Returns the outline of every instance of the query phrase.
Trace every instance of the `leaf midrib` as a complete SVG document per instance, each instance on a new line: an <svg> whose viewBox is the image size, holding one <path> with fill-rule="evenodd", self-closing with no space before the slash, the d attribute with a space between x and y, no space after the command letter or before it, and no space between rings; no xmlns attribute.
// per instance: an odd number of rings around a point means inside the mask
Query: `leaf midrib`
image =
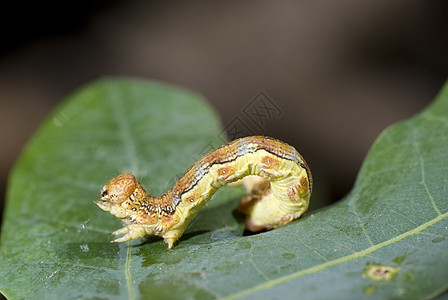
<svg viewBox="0 0 448 300"><path fill-rule="evenodd" d="M306 275L318 272L335 265L366 256L384 247L398 242L406 238L419 233L448 217L448 211L415 228L414 229L401 234L393 238L352 254L329 261L288 275L277 278L272 280L252 287L224 297L223 299L236 299L255 292L271 288L283 283L300 277Z"/></svg>
<svg viewBox="0 0 448 300"><path fill-rule="evenodd" d="M136 300L135 294L132 277L131 271L131 267L132 247L132 240L130 240L128 244L127 251L127 255L125 267L125 271L126 281L128 292L128 299L132 300Z"/></svg>

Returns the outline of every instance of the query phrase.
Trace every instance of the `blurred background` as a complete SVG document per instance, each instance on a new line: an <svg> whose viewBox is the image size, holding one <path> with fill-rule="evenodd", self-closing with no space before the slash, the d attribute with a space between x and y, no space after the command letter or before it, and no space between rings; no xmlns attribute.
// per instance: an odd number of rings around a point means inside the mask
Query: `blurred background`
<svg viewBox="0 0 448 300"><path fill-rule="evenodd" d="M338 200L349 191L368 149L382 130L391 124L414 115L432 100L446 80L448 67L448 1L440 0L426 1L422 0L256 1L139 1L71 0L57 4L38 1L12 1L2 4L0 23L0 117L1 139L0 155L1 209L3 205L8 173L27 141L47 114L67 95L85 83L103 76L136 76L170 82L203 94L217 111L228 130L236 119L249 133L263 133L291 143L303 154L313 170L316 186L324 186L329 199ZM264 114L254 122L254 107ZM273 109L262 112L262 101Z"/></svg>

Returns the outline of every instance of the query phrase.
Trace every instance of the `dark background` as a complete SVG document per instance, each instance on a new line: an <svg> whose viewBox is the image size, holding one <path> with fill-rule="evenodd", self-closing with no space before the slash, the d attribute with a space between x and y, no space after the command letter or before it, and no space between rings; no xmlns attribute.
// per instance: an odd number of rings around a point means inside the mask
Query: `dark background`
<svg viewBox="0 0 448 300"><path fill-rule="evenodd" d="M62 99L81 85L105 75L135 76L165 81L189 88L206 96L226 124L240 114L261 89L281 110L281 114L263 124L263 133L283 140L297 147L311 165L317 185L325 186L330 199L337 200L349 191L365 155L379 133L388 125L411 116L427 105L439 91L447 76L448 1L400 0L280 1L92 1L80 0L55 3L19 1L2 4L0 19L0 113L1 142L0 155L1 208L8 173L26 142L46 115Z"/></svg>

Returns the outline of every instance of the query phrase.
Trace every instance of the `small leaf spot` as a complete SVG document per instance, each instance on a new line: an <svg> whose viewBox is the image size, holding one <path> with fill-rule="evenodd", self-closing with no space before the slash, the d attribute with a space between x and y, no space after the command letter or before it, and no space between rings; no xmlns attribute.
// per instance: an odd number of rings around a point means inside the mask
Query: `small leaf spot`
<svg viewBox="0 0 448 300"><path fill-rule="evenodd" d="M393 267L389 266L371 265L370 265L365 272L365 275L369 278L376 281L388 280L392 279L394 275L398 272L398 268Z"/></svg>
<svg viewBox="0 0 448 300"><path fill-rule="evenodd" d="M400 264L407 258L407 255L402 255L404 256L397 257L393 260L395 263Z"/></svg>
<svg viewBox="0 0 448 300"><path fill-rule="evenodd" d="M283 252L282 257L286 259L291 259L295 258L295 255L291 253L284 253Z"/></svg>
<svg viewBox="0 0 448 300"><path fill-rule="evenodd" d="M437 243L442 241L446 239L446 238L445 236L441 236L439 237L438 237L432 240L432 243Z"/></svg>
<svg viewBox="0 0 448 300"><path fill-rule="evenodd" d="M375 293L376 289L377 288L373 285L369 285L365 287L364 288L363 290L366 295L373 295Z"/></svg>

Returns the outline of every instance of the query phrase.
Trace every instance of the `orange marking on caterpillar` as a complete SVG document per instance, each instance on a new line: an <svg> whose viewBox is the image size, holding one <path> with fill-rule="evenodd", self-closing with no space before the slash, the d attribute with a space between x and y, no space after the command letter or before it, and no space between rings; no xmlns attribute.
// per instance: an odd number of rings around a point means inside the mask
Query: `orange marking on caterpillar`
<svg viewBox="0 0 448 300"><path fill-rule="evenodd" d="M227 167L223 167L217 170L219 171L217 172L219 180L226 181L227 181L232 178L233 175L235 175L235 171L233 167L231 166L225 166Z"/></svg>

